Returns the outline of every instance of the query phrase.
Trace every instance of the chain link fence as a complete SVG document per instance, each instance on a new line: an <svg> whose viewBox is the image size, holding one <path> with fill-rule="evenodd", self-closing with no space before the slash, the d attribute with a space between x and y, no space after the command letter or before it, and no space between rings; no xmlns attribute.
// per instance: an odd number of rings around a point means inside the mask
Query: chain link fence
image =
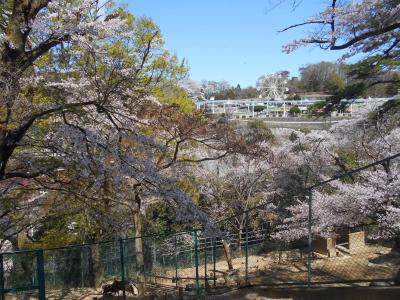
<svg viewBox="0 0 400 300"><path fill-rule="evenodd" d="M200 228L171 235L140 237L92 244L0 254L0 299L67 299L100 297L103 286L117 280L122 282L130 280L136 284L138 288L142 285L144 289L155 291L180 291L184 293L201 294L237 286L276 285L306 285L333 284L340 285L351 284L368 285L374 282L399 282L400 255L393 239L376 239L377 226L372 221L361 224L346 224L334 227L335 237L328 237L319 234L316 228L328 219L317 218L316 214L318 201L315 197L332 182L366 169L375 167L383 162L398 158L399 154L384 160L330 179L309 188L303 197L307 210L302 219L296 225L307 233L296 239L287 242L276 238L277 225L271 223L269 216L270 210L269 205L261 205L225 219L216 223L219 232L206 232ZM124 284L119 290L120 295L129 295L133 293Z"/></svg>
<svg viewBox="0 0 400 300"><path fill-rule="evenodd" d="M388 235L385 231L396 228L378 228L377 219L385 218L387 206L381 211L379 210L390 202L398 207L400 203L400 198L390 200L393 196L387 188L391 180L376 181L367 179L365 184L357 188L366 190L361 192L365 199L358 199L354 197L346 197L334 208L330 207L330 200L329 195L333 189L341 189L344 182L352 182L351 186L357 183L357 176L361 171L383 169L390 164L398 165L400 153L355 170L347 172L311 186L308 190L308 214L307 218L308 228L308 259L307 266L308 272L307 285L328 284L346 284L371 285L378 281L380 285L400 285L400 249L398 241L398 233ZM375 214L374 219L353 215L347 211L357 211L362 215L362 211L370 209L371 203ZM395 178L400 175L397 170L395 174L383 172L380 176ZM328 215L326 207L336 211L334 216L340 220L330 220L333 216ZM324 236L323 231L327 228L334 232L334 236ZM384 190L387 196L380 198L378 194ZM364 200L369 199L370 203Z"/></svg>

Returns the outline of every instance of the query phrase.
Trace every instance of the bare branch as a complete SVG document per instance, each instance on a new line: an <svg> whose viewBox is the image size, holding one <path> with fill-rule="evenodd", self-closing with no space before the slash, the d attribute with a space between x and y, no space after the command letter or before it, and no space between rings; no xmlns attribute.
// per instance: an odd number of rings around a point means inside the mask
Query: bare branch
<svg viewBox="0 0 400 300"><path fill-rule="evenodd" d="M341 45L333 45L329 48L332 50L342 50L350 47L356 43L358 42L374 36L380 35L394 30L400 28L400 23L395 23L391 25L386 27L375 30L370 31L362 34L353 39L352 39L345 43Z"/></svg>
<svg viewBox="0 0 400 300"><path fill-rule="evenodd" d="M280 33L290 30L290 29L306 25L313 24L327 24L327 22L322 20L320 21L309 21L301 23L300 23L293 25L290 26L278 31L278 33Z"/></svg>

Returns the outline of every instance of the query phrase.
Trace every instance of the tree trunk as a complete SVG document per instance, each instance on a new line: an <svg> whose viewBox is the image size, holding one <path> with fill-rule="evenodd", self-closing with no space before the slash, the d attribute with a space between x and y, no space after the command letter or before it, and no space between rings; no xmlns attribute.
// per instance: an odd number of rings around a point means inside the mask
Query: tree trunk
<svg viewBox="0 0 400 300"><path fill-rule="evenodd" d="M239 256L241 257L243 256L242 247L242 240L243 226L241 223L238 231L238 239L237 244Z"/></svg>
<svg viewBox="0 0 400 300"><path fill-rule="evenodd" d="M136 187L135 190L135 195L134 202L135 200L136 209L133 215L133 220L135 227L135 237L140 237L135 239L135 247L136 259L138 270L137 275L138 287L138 291L139 295L143 295L146 291L146 276L144 270L144 253L143 238L142 221L140 217L140 208L142 203L141 199L139 195L139 191L140 187Z"/></svg>
<svg viewBox="0 0 400 300"><path fill-rule="evenodd" d="M138 289L139 295L143 295L145 293L146 289L145 265L144 262L144 249L142 235L142 225L139 211L138 211L134 214L135 236L137 237L141 237L139 238L135 238L135 248L136 258L138 270L137 275L138 285Z"/></svg>
<svg viewBox="0 0 400 300"><path fill-rule="evenodd" d="M230 253L230 248L228 242L226 240L222 240L222 244L223 244L225 258L228 265L228 269L231 270L233 269L232 260Z"/></svg>
<svg viewBox="0 0 400 300"><path fill-rule="evenodd" d="M91 269L89 270L93 270L95 286L97 287L102 285L102 281L105 277L104 270L105 272L104 264L101 258L101 249L100 245L93 245L95 246L91 247L90 254L91 264L90 262Z"/></svg>

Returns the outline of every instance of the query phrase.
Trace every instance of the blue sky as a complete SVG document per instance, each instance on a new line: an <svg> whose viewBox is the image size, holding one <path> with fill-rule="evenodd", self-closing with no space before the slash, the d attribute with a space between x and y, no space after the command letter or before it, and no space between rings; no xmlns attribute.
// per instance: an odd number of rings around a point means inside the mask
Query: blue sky
<svg viewBox="0 0 400 300"><path fill-rule="evenodd" d="M129 0L125 0L130 11L136 15L150 17L159 25L166 42L166 47L181 58L187 59L190 67L190 77L195 80L226 80L233 85L239 84L243 87L255 84L257 79L260 75L281 70L289 70L292 76L297 76L299 67L307 64L322 61L333 61L340 57L341 53L322 50L318 48L304 48L288 55L281 52L282 45L306 33L306 28L283 33L277 33L278 29L302 21L307 17L319 11L326 1L322 0L305 0L293 11L292 6L292 0L286 0L282 5L272 8L280 0Z"/></svg>

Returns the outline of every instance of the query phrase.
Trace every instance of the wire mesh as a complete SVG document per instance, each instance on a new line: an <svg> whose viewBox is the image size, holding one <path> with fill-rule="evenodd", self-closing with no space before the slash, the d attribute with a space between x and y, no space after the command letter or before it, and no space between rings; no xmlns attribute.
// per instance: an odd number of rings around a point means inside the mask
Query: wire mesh
<svg viewBox="0 0 400 300"><path fill-rule="evenodd" d="M347 227L337 228L337 233L334 238L325 238L318 236L314 238L313 243L312 278L313 283L357 282L390 281L394 281L398 275L400 263L400 253L395 249L393 241L374 239L373 226L361 228L349 228Z"/></svg>
<svg viewBox="0 0 400 300"><path fill-rule="evenodd" d="M25 299L25 297L31 297L31 299L39 299L37 289L38 284L37 261L37 256L35 251L31 251L27 252L19 252L8 254L2 254L3 262L3 277L4 291L9 293L5 295L4 299L10 299L12 294L14 299Z"/></svg>
<svg viewBox="0 0 400 300"><path fill-rule="evenodd" d="M200 293L213 289L243 285L321 284L328 283L342 284L346 283L366 285L374 281L400 281L399 267L400 263L399 242L394 238L383 239L377 224L370 220L360 225L355 222L345 222L340 226L329 227L330 236L320 228L328 221L324 214L318 215L318 207L312 197L304 200L312 204L311 209L296 226L303 231L302 238L289 242L276 240L277 224L270 220L268 205L262 205L218 222L216 232L206 232L200 228L172 235L143 237L38 251L27 251L2 254L0 269L2 277L1 286L5 299L44 299L41 289L45 288L46 297L58 298L72 292L76 295L99 295L102 285L118 280L131 280L139 284L143 278L148 286L169 287L178 287L190 292ZM314 187L308 197L326 187L329 182ZM44 273L45 285L41 285L40 273ZM39 253L43 253L42 261Z"/></svg>
<svg viewBox="0 0 400 300"><path fill-rule="evenodd" d="M194 232L187 232L167 237L143 238L144 267L147 283L161 286L180 287L187 291L205 291L217 288L249 284L255 285L306 284L308 279L307 259L308 251L307 239L289 243L279 242L271 238L271 228L266 224L244 226L242 233L234 232L234 228L225 226L221 236L211 237L204 232L197 231L197 245L194 236ZM89 294L100 294L102 285L116 280L130 279L138 283L139 263L137 250L137 239L127 240L49 250L44 250L44 264L46 288L46 296L56 297L64 293ZM398 274L400 255L393 251L393 242L373 239L374 227L365 228L343 229L334 241L317 237L313 238L311 274L312 283L334 283L393 280ZM23 299L28 296L38 300L37 252L21 253L3 254L5 299ZM123 264L121 260L121 244L122 248Z"/></svg>
<svg viewBox="0 0 400 300"><path fill-rule="evenodd" d="M38 290L33 290L31 291L20 291L9 293L4 295L4 299L9 300L26 300L24 299L35 300L40 299Z"/></svg>
<svg viewBox="0 0 400 300"><path fill-rule="evenodd" d="M64 291L75 291L78 293L82 291L91 292L95 293L104 284L111 281L115 278L121 279L121 262L119 242L107 242L96 244L69 247L44 251L44 268L46 287L46 294L55 296L62 295Z"/></svg>
<svg viewBox="0 0 400 300"><path fill-rule="evenodd" d="M124 271L124 275L125 279L131 279L137 281L138 274L139 270L137 258L136 243L135 245L136 240L134 239L128 239L122 241L123 245ZM118 255L120 255L119 249L118 251ZM119 274L121 274L121 271L119 270Z"/></svg>
<svg viewBox="0 0 400 300"><path fill-rule="evenodd" d="M175 275L176 279L174 280L177 286L182 287L189 289L196 288L196 265L194 233L190 232L179 235L173 238L174 245L175 267Z"/></svg>
<svg viewBox="0 0 400 300"><path fill-rule="evenodd" d="M261 229L249 232L248 271L249 282L252 284L265 284L269 285L292 284L303 284L307 283L307 241L304 239L290 243L275 240L270 236L268 228L259 228Z"/></svg>
<svg viewBox="0 0 400 300"><path fill-rule="evenodd" d="M327 180L314 186L312 193L319 196L311 213L312 219L312 229L313 239L311 272L312 276L311 283L356 283L362 285L367 285L371 282L378 281L393 283L400 283L400 250L398 239L393 233L397 230L395 224L386 225L382 221L391 214L391 209L397 209L399 198L392 183L398 177L398 158L400 153L358 169ZM352 198L347 197L345 192L342 197L345 201L335 201L338 203L334 210L339 218L335 221L333 226L323 215L326 203L330 202L329 194L332 190L341 192L349 188L356 196ZM350 213L357 210L358 214ZM389 171L389 165L393 168Z"/></svg>

